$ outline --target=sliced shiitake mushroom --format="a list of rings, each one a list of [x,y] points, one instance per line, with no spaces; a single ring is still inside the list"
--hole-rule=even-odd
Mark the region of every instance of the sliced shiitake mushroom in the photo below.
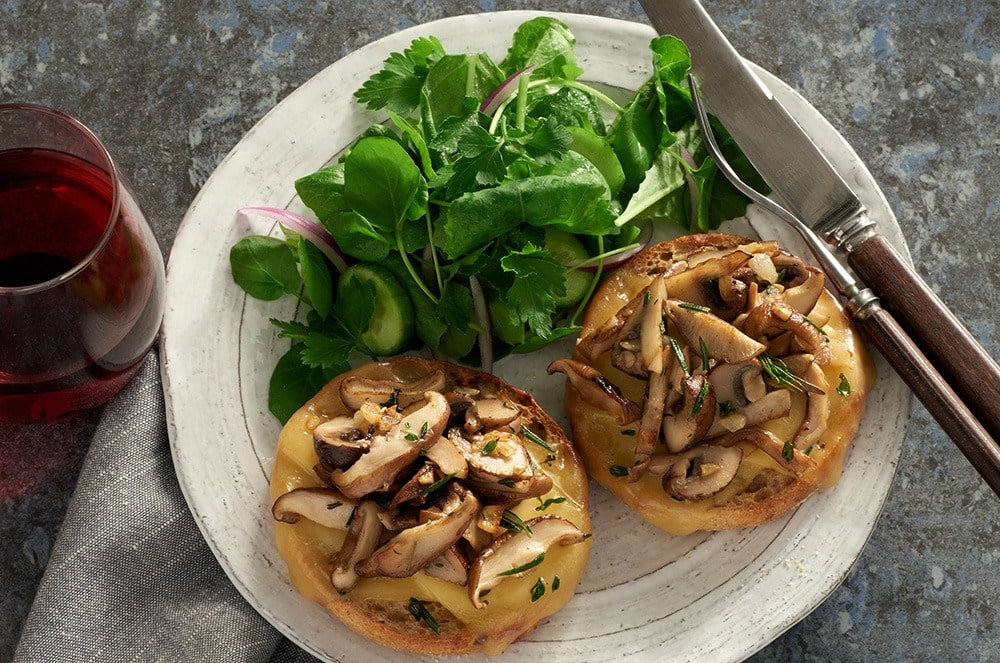
[[[399,472],[417,458],[421,451],[432,445],[444,431],[450,412],[446,399],[439,392],[429,391],[424,394],[425,404],[412,410],[386,433],[373,437],[369,450],[347,469],[331,472],[331,480],[348,497],[359,498],[371,492],[388,488]]]
[[[340,530],[347,530],[357,502],[330,488],[301,487],[279,496],[272,506],[272,516],[279,521],[289,523],[296,523],[303,517],[320,525]]]
[[[370,435],[368,430],[361,430],[353,417],[345,416],[339,416],[319,424],[313,431],[314,447],[321,461],[331,469],[340,469],[350,466],[362,455],[367,452],[370,446]]]
[[[487,429],[493,429],[511,424],[520,417],[520,409],[508,400],[500,398],[480,398],[473,401],[466,411],[464,428],[467,432],[472,433]]]
[[[525,529],[505,532],[478,554],[471,566],[469,576],[469,597],[476,608],[484,608],[486,603],[481,595],[509,577],[520,577],[543,561],[546,551],[555,544],[571,545],[582,541],[587,537],[575,524],[553,513],[527,520]]]
[[[447,484],[446,492],[440,504],[440,516],[404,530],[397,534],[368,557],[355,565],[356,572],[363,577],[408,577],[420,570],[455,544],[475,519],[480,509],[480,502],[473,493],[455,482]]]
[[[698,501],[718,493],[731,483],[738,471],[743,454],[739,447],[726,448],[712,445],[700,445],[679,454],[670,454],[656,460],[654,467],[658,470],[666,467],[662,481],[663,489],[677,500]]]
[[[688,306],[684,302],[672,299],[667,301],[665,306],[667,314],[691,347],[696,348],[703,342],[706,347],[710,357],[729,363],[737,363],[756,357],[766,349],[764,345],[745,334],[731,324],[709,312]]]
[[[385,406],[394,405],[402,408],[423,399],[426,391],[443,391],[446,385],[445,376],[442,371],[433,371],[421,379],[408,383],[404,383],[391,380],[377,380],[355,375],[347,377],[341,382],[339,391],[342,402],[353,410],[360,410],[364,403],[373,403]]]
[[[684,378],[682,382],[682,391],[683,397],[677,410],[662,418],[662,428],[667,449],[671,452],[677,453],[701,441],[710,428],[715,417],[716,407],[716,398],[710,382],[705,375],[696,375]]]
[[[641,409],[636,403],[625,397],[617,387],[609,381],[595,368],[577,361],[568,359],[558,359],[548,365],[548,374],[560,372],[565,374],[571,385],[577,390],[584,401],[613,415],[618,423],[622,425],[635,421],[641,416]]]
[[[769,431],[754,427],[748,427],[719,437],[712,440],[712,444],[727,447],[731,447],[743,441],[752,444],[766,453],[781,465],[787,469],[798,475],[815,466],[815,462],[801,450],[795,448],[791,441],[783,442]]]
[[[424,568],[426,574],[464,587],[467,583],[470,564],[469,560],[461,545],[457,543],[446,550],[436,558],[430,561]]]
[[[368,558],[377,547],[383,531],[379,515],[381,511],[377,504],[369,500],[364,500],[357,506],[343,544],[331,561],[331,580],[334,588],[343,593],[351,590],[357,583],[359,576],[356,568],[359,562]]]

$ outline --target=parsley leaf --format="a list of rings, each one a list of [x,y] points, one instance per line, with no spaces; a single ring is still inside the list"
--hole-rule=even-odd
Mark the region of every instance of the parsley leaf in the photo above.
[[[415,39],[409,48],[402,53],[393,53],[384,61],[382,69],[366,81],[364,85],[355,93],[355,97],[369,108],[373,110],[384,108],[400,113],[407,113],[417,109],[420,99],[420,92],[427,74],[428,66],[444,54],[444,50],[439,40],[433,37]]]
[[[515,320],[526,323],[535,334],[543,337],[550,334],[552,327],[552,316],[556,308],[553,296],[562,296],[566,294],[564,270],[562,266],[552,258],[550,253],[529,243],[520,251],[512,252],[500,260],[504,270],[515,275],[514,283],[507,293],[506,301]]]

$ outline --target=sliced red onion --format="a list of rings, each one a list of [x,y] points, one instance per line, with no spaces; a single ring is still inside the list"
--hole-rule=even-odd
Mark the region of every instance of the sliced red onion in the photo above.
[[[490,116],[508,99],[516,92],[520,77],[531,72],[537,65],[531,65],[510,75],[485,98],[480,107],[480,112]]]
[[[304,237],[324,254],[339,272],[346,270],[348,265],[334,238],[327,230],[317,223],[297,214],[284,209],[268,207],[246,207],[238,210],[239,214],[254,214],[266,217],[277,221],[286,227]]]
[[[603,266],[603,270],[612,269],[621,265],[643,250],[649,247],[651,243],[653,235],[653,225],[651,221],[647,221],[643,226],[639,235],[634,242],[635,246],[627,251],[615,255],[604,261]],[[585,272],[592,273],[597,271],[597,264],[580,266],[577,270]]]
[[[478,335],[478,340],[482,370],[492,373],[493,369],[493,352],[491,320],[485,295],[479,281],[476,276],[470,276],[469,281],[477,323],[483,330]]]

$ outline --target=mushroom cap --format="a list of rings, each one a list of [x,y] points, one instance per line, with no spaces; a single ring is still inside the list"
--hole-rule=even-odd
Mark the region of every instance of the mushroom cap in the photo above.
[[[738,447],[725,448],[712,445],[702,445],[679,454],[663,477],[662,482],[664,490],[674,498],[682,500],[701,500],[718,493],[728,486],[736,476],[743,456],[742,450]]]

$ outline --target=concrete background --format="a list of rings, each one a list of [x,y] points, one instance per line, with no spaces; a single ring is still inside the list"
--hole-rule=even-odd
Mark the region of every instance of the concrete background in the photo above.
[[[445,16],[508,9],[565,10],[645,22],[639,3],[590,0],[545,3],[441,1],[251,0],[109,0],[102,2],[0,0],[0,100],[50,104],[79,118],[102,138],[134,186],[166,255],[187,206],[216,165],[265,112],[319,70],[354,49],[396,30]],[[874,174],[897,215],[919,271],[996,357],[1000,352],[996,293],[1000,292],[1000,245],[994,232],[1000,201],[1000,51],[1000,7],[994,3],[944,0],[704,0],[707,7],[743,54],[794,86],[842,132]],[[849,577],[818,609],[754,657],[754,661],[986,661],[1000,658],[1000,630],[995,603],[1000,592],[1000,502],[919,405],[915,405],[897,476],[884,511],[868,545]],[[38,427],[0,427],[0,661],[10,657],[74,485],[78,466],[101,412],[92,412],[69,423]]]

